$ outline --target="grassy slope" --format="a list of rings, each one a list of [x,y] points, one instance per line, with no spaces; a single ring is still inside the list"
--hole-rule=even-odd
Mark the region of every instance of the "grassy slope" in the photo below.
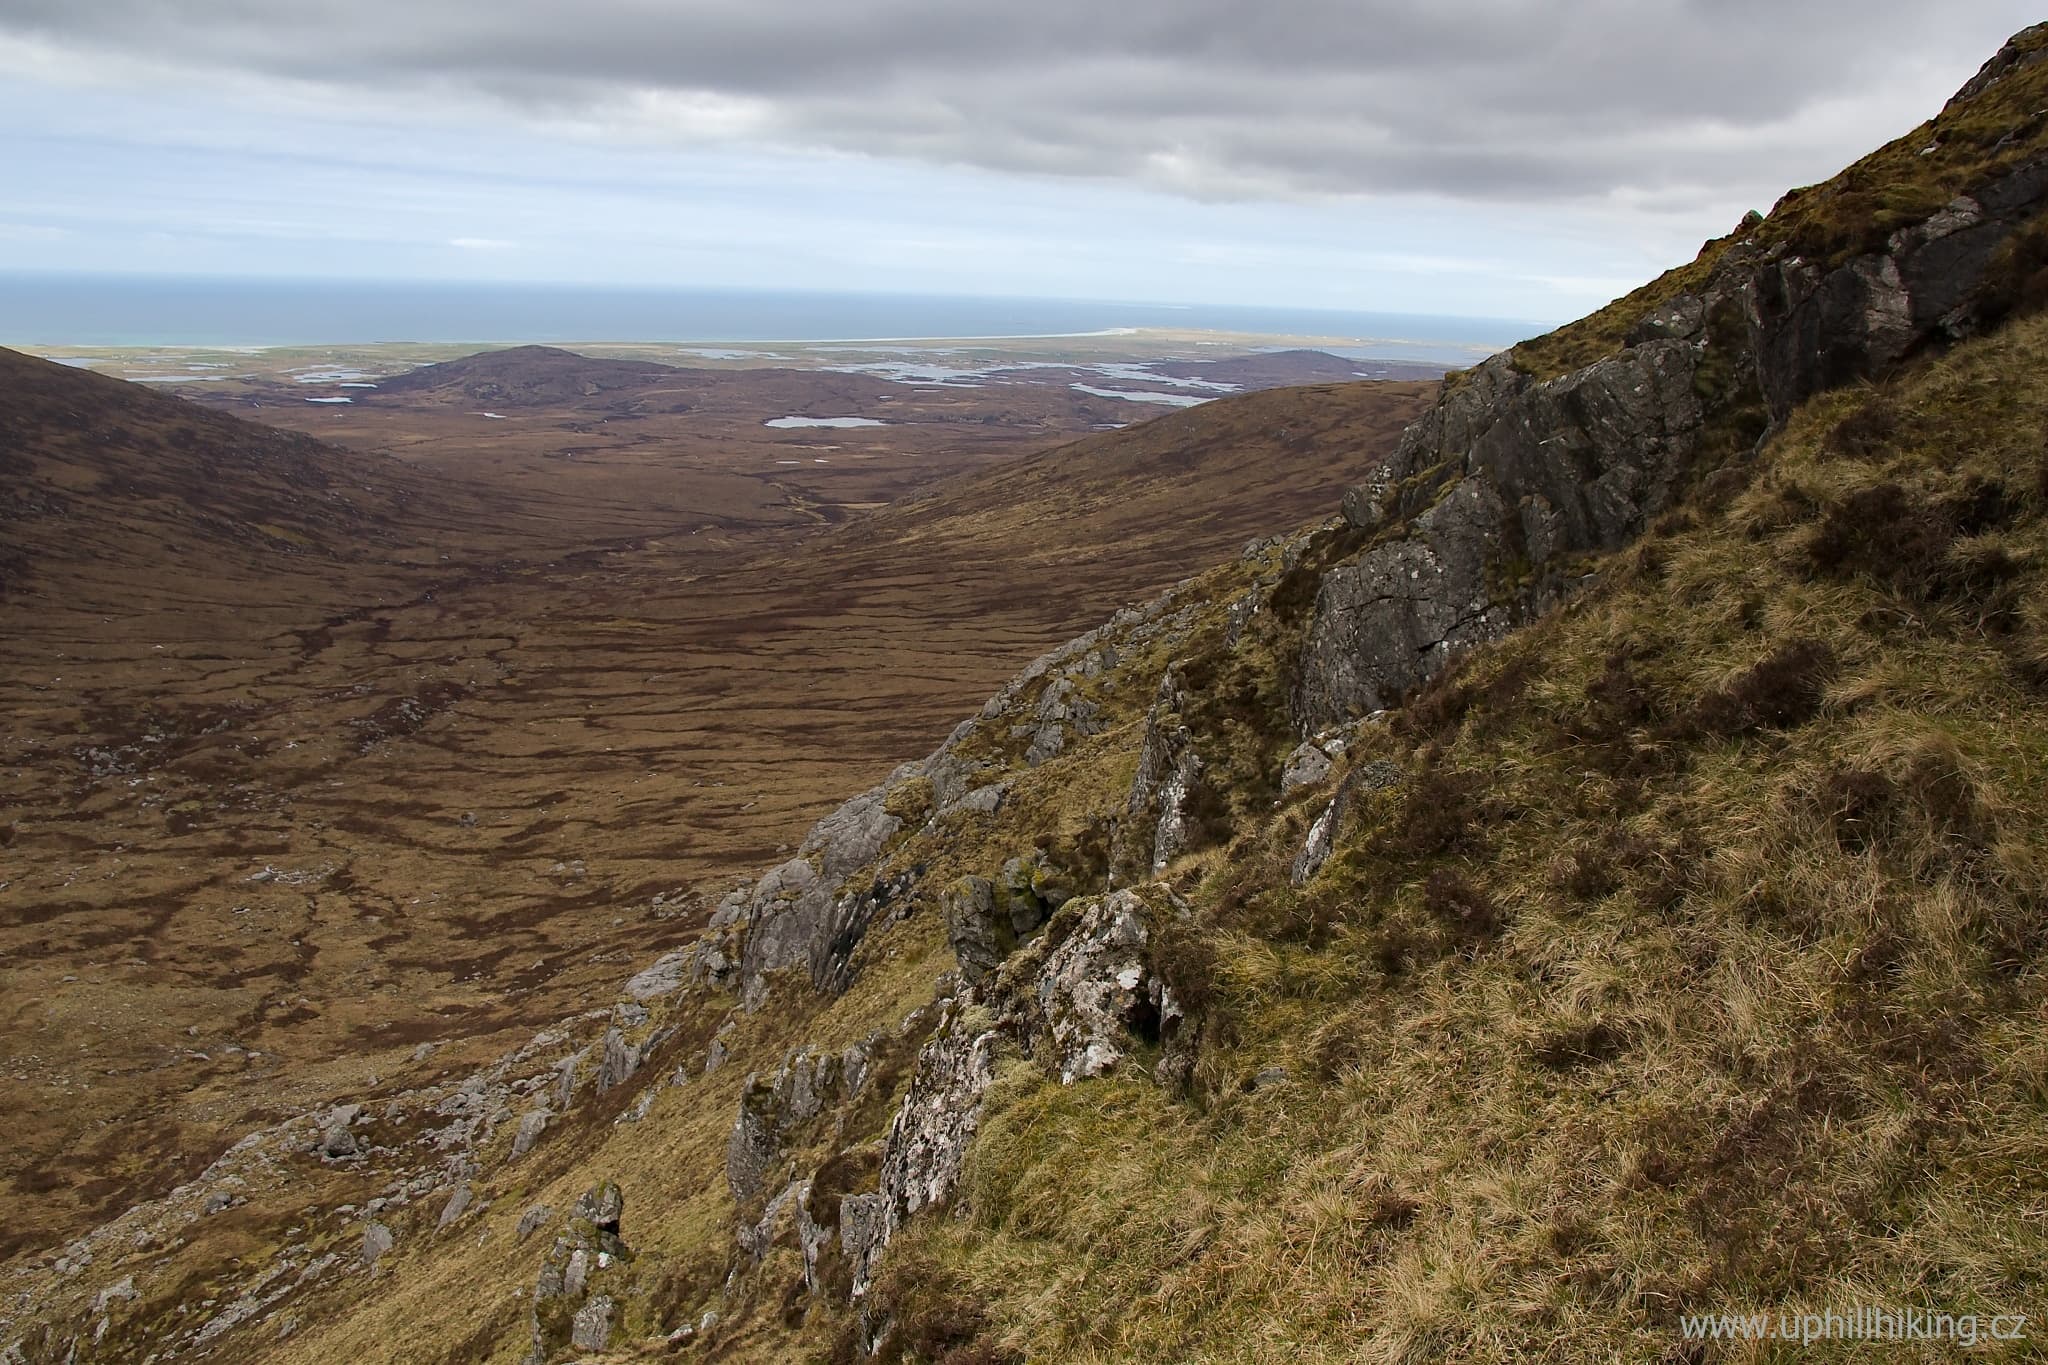
[[[978,1145],[964,1220],[926,1220],[890,1252],[912,1339],[990,1359],[1648,1358],[1677,1347],[1679,1313],[1872,1302],[2039,1314],[2048,1255],[2048,989],[2048,819],[2037,788],[2048,754],[2048,615],[2040,606],[2048,504],[2048,322],[2031,320],[1882,389],[1819,399],[1761,459],[1751,486],[1681,508],[1576,606],[1477,656],[1351,753],[1401,763],[1407,784],[1362,806],[1325,873],[1296,893],[1283,869],[1318,801],[1302,800],[1173,871],[1196,895],[1203,931],[1181,950],[1185,983],[1212,996],[1212,1038],[1197,1103],[1179,1104],[1139,1077],[1062,1088],[1020,1069]],[[1271,1064],[1288,1068],[1288,1082],[1249,1092],[1241,1083]]]

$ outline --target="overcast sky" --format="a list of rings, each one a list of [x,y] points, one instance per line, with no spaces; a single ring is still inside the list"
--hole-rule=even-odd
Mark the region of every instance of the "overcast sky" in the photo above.
[[[1931,116],[2004,38],[2037,16],[2002,0],[1561,0],[1439,4],[1365,0],[231,0],[0,0],[0,264],[19,269],[903,290],[1312,306],[1551,319],[1574,316],[1692,254],[1702,239]]]

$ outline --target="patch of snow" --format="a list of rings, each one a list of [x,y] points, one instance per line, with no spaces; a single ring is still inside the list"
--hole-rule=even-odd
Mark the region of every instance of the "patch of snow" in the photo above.
[[[321,404],[347,404],[352,402],[352,398],[345,396],[331,396],[329,397],[315,397],[304,400],[310,403]]]
[[[881,420],[858,417],[832,417],[820,418],[789,416],[766,421],[763,425],[771,428],[782,429],[809,428],[840,428],[879,427],[887,424]]]

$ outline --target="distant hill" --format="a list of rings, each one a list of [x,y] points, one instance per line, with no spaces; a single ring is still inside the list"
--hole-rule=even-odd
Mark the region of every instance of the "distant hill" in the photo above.
[[[277,594],[277,577],[311,581],[324,573],[320,561],[362,561],[420,539],[417,509],[446,500],[428,494],[437,483],[394,460],[339,451],[306,436],[248,423],[163,393],[0,349],[0,551],[0,608],[75,611],[125,616],[148,607],[168,576],[183,573],[208,584],[192,601],[257,608]]]
[[[652,362],[594,358],[553,346],[531,345],[484,351],[462,359],[423,366],[400,375],[378,381],[379,393],[418,394],[434,391],[456,393],[471,402],[506,407],[549,405],[611,393],[629,393],[681,376],[677,368]]]

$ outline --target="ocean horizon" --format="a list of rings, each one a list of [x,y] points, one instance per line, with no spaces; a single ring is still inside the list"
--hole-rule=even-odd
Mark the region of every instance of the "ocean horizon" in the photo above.
[[[1360,358],[1466,365],[1549,327],[1536,321],[1298,308],[916,294],[390,281],[345,281],[0,273],[0,345],[54,347],[269,347],[404,343],[742,342],[759,343],[893,342],[1101,335],[1128,329],[1173,329],[1327,338],[1343,343],[1330,348]]]

